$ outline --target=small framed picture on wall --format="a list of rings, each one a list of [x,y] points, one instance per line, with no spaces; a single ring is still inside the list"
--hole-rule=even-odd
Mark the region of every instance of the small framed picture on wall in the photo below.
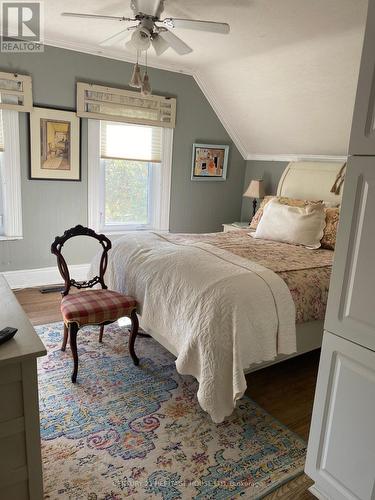
[[[229,149],[229,145],[211,145],[194,143],[193,146],[192,167],[191,180],[204,181],[214,180],[221,181],[226,180]]]
[[[30,179],[81,181],[80,160],[80,120],[74,112],[44,108],[33,108],[30,114],[30,150],[31,154]]]

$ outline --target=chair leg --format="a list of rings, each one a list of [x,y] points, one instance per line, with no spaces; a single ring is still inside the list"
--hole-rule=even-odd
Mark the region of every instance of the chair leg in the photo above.
[[[99,339],[99,343],[102,343],[102,341],[104,330],[104,325],[101,325],[100,328]]]
[[[139,365],[139,360],[135,353],[134,346],[136,338],[138,334],[138,331],[139,325],[138,319],[135,308],[131,314],[130,319],[131,317],[131,327],[129,339],[129,352],[133,362],[136,366]]]
[[[66,349],[67,342],[68,338],[68,327],[65,323],[64,326],[64,333],[63,342],[61,347],[61,351],[65,351]]]
[[[72,382],[75,383],[77,378],[78,366],[78,359],[77,344],[76,340],[77,340],[78,325],[75,323],[71,323],[69,327],[69,337],[73,360],[74,362],[74,366],[71,378]]]

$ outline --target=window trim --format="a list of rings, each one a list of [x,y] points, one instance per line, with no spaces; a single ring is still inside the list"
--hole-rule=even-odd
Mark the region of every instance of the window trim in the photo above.
[[[14,73],[0,72],[0,79],[20,83],[22,84],[22,90],[8,90],[5,88],[0,86],[0,108],[4,110],[12,110],[26,112],[31,112],[33,107],[32,88],[32,77],[28,75],[21,75]],[[1,93],[8,96],[23,97],[23,104],[18,104],[16,98],[14,103],[12,102],[7,103],[1,102]]]
[[[153,185],[159,184],[160,190],[159,202],[155,207],[151,226],[130,226],[126,228],[122,227],[118,231],[104,229],[104,234],[125,234],[129,231],[140,230],[150,230],[169,231],[170,207],[171,178],[173,143],[173,129],[162,127],[162,160],[160,166],[159,172],[154,180]],[[100,120],[94,119],[88,119],[88,226],[97,231],[101,231],[100,209],[102,192],[101,179],[100,152]]]
[[[176,120],[176,98],[162,96],[153,94],[145,96],[142,96],[139,92],[81,82],[77,82],[77,116],[84,118],[95,119],[106,121],[117,121],[127,123],[174,128]],[[123,108],[131,109],[135,109],[139,111],[151,109],[157,112],[158,118],[153,119],[142,117],[123,116],[120,114],[109,114],[87,110],[87,104],[100,105],[105,104],[115,110]],[[93,101],[86,95],[91,92],[98,94]],[[146,106],[148,102],[151,106]]]
[[[4,234],[0,235],[0,240],[15,240],[23,238],[22,223],[21,173],[20,160],[19,119],[19,114],[16,110],[2,109],[3,123],[4,143],[3,160],[0,166],[2,170],[3,188],[3,204],[4,222],[3,226],[4,230]]]

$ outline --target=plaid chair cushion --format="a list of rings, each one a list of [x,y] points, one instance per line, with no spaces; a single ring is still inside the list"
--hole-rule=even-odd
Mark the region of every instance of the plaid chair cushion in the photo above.
[[[61,304],[61,310],[65,324],[72,323],[76,323],[80,326],[91,324],[100,324],[109,321],[115,321],[121,317],[130,315],[132,310],[136,308],[136,301],[132,297],[124,295],[114,291],[98,289],[69,294],[63,298]]]

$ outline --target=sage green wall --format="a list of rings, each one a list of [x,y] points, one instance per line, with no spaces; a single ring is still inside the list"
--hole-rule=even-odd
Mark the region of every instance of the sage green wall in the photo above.
[[[203,232],[220,231],[222,223],[238,220],[240,216],[245,167],[245,162],[193,78],[187,75],[150,68],[149,72],[154,94],[177,97],[177,118],[175,130],[172,173],[170,229],[174,232]],[[28,117],[21,113],[20,127],[24,239],[20,241],[0,242],[0,271],[37,268],[55,265],[55,261],[49,252],[50,244],[55,235],[62,233],[65,229],[78,223],[87,224],[87,120],[82,119],[81,148],[82,182],[37,181],[28,179],[29,160]],[[34,106],[75,110],[76,80],[126,88],[133,67],[129,63],[47,46],[43,54],[0,54],[0,71],[15,72],[32,75]],[[230,148],[227,182],[194,182],[190,181],[192,146],[194,142],[229,144]],[[80,244],[70,254],[70,262],[74,264],[87,263],[91,259],[92,249]]]
[[[264,179],[265,193],[268,195],[276,194],[278,183],[283,172],[288,163],[289,162],[271,161],[260,161],[248,160],[246,163],[243,191],[244,192],[252,179]],[[243,198],[241,214],[241,221],[247,221],[252,213],[252,199],[247,198]]]

